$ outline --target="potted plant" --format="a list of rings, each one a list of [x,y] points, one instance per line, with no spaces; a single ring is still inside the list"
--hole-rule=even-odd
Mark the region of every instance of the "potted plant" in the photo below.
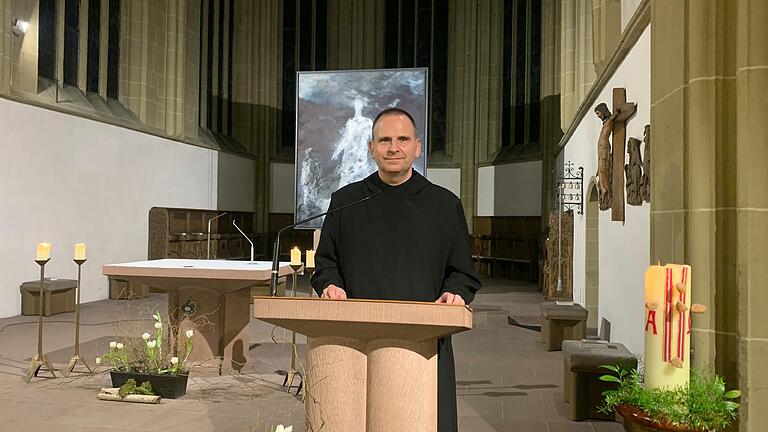
[[[153,317],[155,321],[154,326],[154,334],[144,333],[138,343],[128,339],[123,342],[114,341],[110,342],[110,347],[106,354],[96,358],[96,364],[108,363],[111,367],[110,372],[113,387],[118,388],[122,386],[131,379],[138,383],[149,382],[154,392],[163,398],[177,399],[185,394],[188,377],[188,370],[185,366],[186,361],[191,353],[193,348],[192,337],[195,331],[189,328],[183,335],[183,351],[179,348],[177,355],[173,355],[173,346],[175,341],[170,340],[173,332],[169,330],[166,334],[165,326],[158,311]]]
[[[662,431],[671,432],[709,432],[722,431],[737,418],[739,404],[733,400],[739,398],[741,394],[739,390],[726,391],[723,379],[712,372],[692,370],[689,385],[685,387],[679,387],[668,389],[648,389],[644,387],[641,373],[636,370],[627,371],[617,366],[601,366],[613,373],[600,376],[601,381],[617,383],[617,389],[603,392],[604,402],[600,408],[602,412],[608,413],[615,411],[623,417],[625,432],[638,432]]]

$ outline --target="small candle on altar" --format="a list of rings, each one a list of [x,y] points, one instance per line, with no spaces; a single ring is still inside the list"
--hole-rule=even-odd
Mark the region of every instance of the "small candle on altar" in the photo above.
[[[315,251],[313,250],[307,250],[306,253],[306,267],[309,268],[314,268],[315,266]]]
[[[77,260],[85,260],[86,258],[86,245],[83,243],[78,243],[74,245],[74,259]]]
[[[49,259],[50,257],[51,244],[48,242],[45,242],[37,244],[36,255],[36,260],[41,261]]]
[[[291,251],[291,260],[290,264],[293,265],[300,265],[302,264],[301,259],[301,251],[297,248],[299,247],[294,247]]]

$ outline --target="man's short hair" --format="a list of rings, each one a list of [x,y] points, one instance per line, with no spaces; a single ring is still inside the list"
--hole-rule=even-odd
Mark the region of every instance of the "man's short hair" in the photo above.
[[[395,107],[391,107],[384,110],[379,113],[375,118],[372,125],[371,135],[371,139],[373,139],[375,135],[375,129],[378,122],[382,117],[390,115],[403,115],[407,117],[410,121],[413,127],[415,137],[418,137],[417,127],[414,119],[410,113],[403,109]]]

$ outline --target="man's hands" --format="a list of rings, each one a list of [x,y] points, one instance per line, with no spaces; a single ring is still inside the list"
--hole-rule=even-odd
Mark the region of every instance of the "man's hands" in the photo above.
[[[332,284],[323,290],[321,298],[336,299],[347,299],[347,295],[344,289]],[[465,300],[459,295],[446,292],[440,296],[440,298],[434,302],[437,303],[454,304],[461,305],[465,305]]]
[[[341,288],[335,285],[331,284],[323,290],[321,298],[338,299],[347,299],[346,292]]]
[[[434,303],[456,304],[461,305],[465,305],[465,301],[460,295],[447,292],[444,292]]]

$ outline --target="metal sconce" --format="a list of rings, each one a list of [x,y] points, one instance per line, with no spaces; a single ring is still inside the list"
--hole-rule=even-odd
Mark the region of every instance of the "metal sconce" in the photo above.
[[[574,168],[574,164],[570,161],[566,164],[564,173],[562,177],[558,178],[558,192],[560,195],[559,200],[562,211],[577,210],[577,214],[583,214],[583,167]]]

